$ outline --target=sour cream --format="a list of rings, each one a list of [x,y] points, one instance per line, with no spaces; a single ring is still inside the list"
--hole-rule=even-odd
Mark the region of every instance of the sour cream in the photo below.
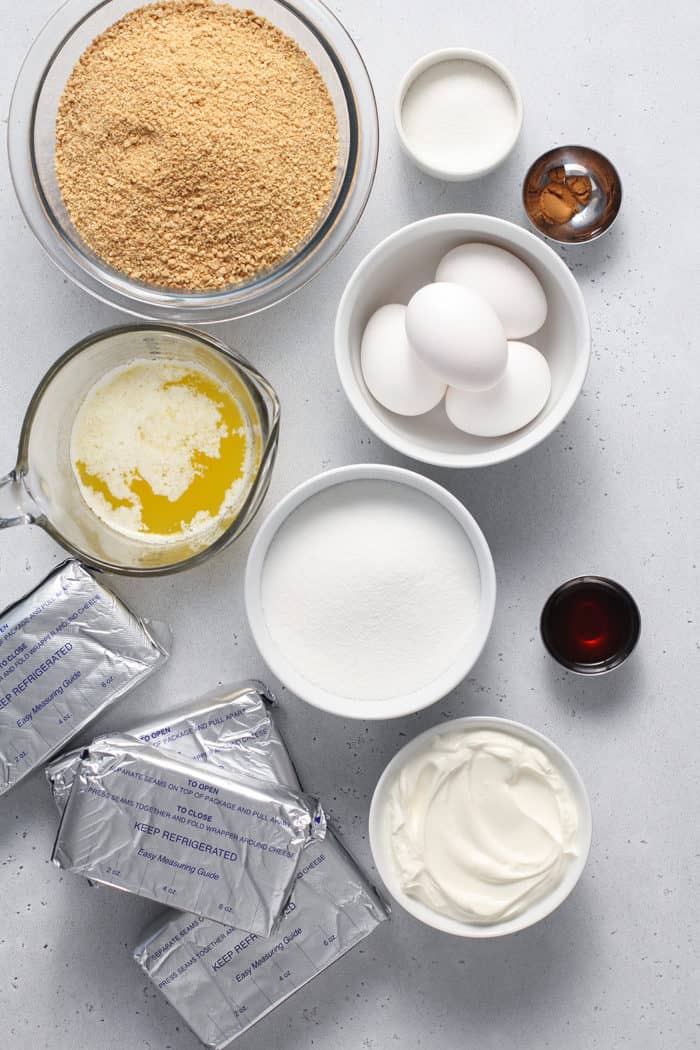
[[[438,735],[403,767],[389,792],[392,856],[402,891],[437,912],[463,922],[492,924],[516,917],[559,885],[577,854],[578,808],[567,781],[542,750],[505,731],[466,728]]]

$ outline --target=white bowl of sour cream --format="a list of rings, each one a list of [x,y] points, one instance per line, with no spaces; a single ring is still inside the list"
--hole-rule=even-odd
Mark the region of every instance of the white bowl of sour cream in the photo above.
[[[522,724],[496,717],[465,717],[435,726],[409,742],[390,762],[377,783],[369,814],[370,841],[375,863],[390,894],[405,910],[425,924],[457,936],[483,938],[515,933],[546,917],[565,900],[580,878],[589,854],[592,831],[590,803],[582,779],[569,758],[550,739]]]

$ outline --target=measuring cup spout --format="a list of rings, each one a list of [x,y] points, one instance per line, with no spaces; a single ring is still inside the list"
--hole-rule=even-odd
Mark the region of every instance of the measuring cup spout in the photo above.
[[[22,475],[18,476],[17,471],[14,470],[0,480],[0,530],[12,526],[33,523],[36,519],[36,509],[22,479]]]

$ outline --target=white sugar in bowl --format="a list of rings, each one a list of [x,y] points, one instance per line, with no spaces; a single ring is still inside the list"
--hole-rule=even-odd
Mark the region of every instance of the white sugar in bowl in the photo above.
[[[442,486],[418,473],[385,464],[359,464],[329,470],[304,482],[282,499],[262,524],[251,547],[245,575],[245,608],[256,645],[272,674],[302,700],[332,714],[359,719],[391,719],[418,711],[442,698],[464,679],[481,653],[492,625],[496,595],[495,569],[487,541],[466,507]]]

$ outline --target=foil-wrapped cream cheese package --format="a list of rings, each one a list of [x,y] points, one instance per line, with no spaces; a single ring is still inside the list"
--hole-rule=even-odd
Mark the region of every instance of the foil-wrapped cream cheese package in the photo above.
[[[83,753],[60,824],[52,859],[58,866],[103,883],[265,936],[271,934],[289,900],[305,846],[325,833],[325,819],[317,802],[288,788],[258,780],[231,777],[207,764],[179,757],[125,734],[100,738]]]
[[[134,957],[146,975],[164,995],[206,1047],[221,1049],[369,935],[388,915],[376,893],[336,839],[329,833],[324,843],[308,850],[298,875],[291,902],[275,936],[266,940],[234,928],[225,928],[199,917],[173,911],[146,931]]]
[[[130,728],[128,734],[155,748],[198,761],[207,761],[234,776],[252,777],[301,789],[288,753],[269,712],[273,697],[262,682],[249,681],[223,687],[174,710],[160,714],[153,719]],[[47,766],[46,773],[57,807],[62,812],[68,799],[81,754],[79,749],[60,756]]]
[[[138,964],[207,1047],[224,1047],[365,938],[389,915],[374,889],[329,828],[322,843],[313,842],[304,852],[291,900],[275,935],[267,939],[193,915],[171,910],[149,927],[135,953]],[[218,698],[208,697],[165,717],[161,726],[153,725],[150,730],[168,747],[182,747],[184,742],[196,740],[191,732],[183,732],[183,725],[197,726],[196,745],[202,759],[223,764],[235,777],[254,767],[256,776],[300,789],[299,781],[266,699],[268,691],[258,682],[226,689]],[[49,775],[59,809],[62,802],[50,769]],[[222,727],[229,726],[225,743]],[[136,734],[150,731],[143,726]]]
[[[310,844],[304,851],[291,899],[276,933],[268,940],[199,916],[170,909],[147,929],[135,953],[136,961],[206,1046],[223,1046],[257,1021],[370,934],[388,915],[387,908],[329,828],[323,842]],[[155,746],[222,767],[232,776],[253,774],[258,778],[301,790],[298,778],[275,721],[271,695],[263,683],[251,681],[219,690],[130,730],[130,734]],[[58,810],[63,811],[80,759],[79,750],[55,759],[46,769]],[[234,964],[247,956],[243,970]]]
[[[168,656],[144,625],[122,602],[78,562],[70,560],[57,567],[38,587],[0,614],[0,795],[7,791],[44,762],[103,711],[163,663]]]

